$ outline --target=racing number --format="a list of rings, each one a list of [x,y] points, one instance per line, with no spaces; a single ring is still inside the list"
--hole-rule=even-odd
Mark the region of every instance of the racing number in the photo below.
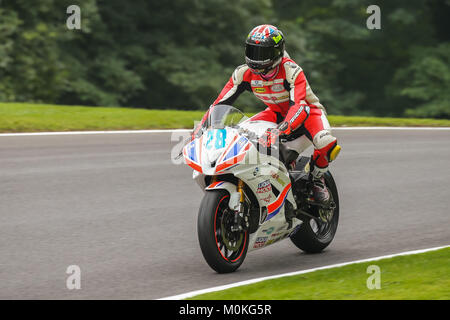
[[[209,148],[210,150],[211,146],[210,144],[213,138],[213,131],[208,131],[207,140],[206,145],[205,145],[208,150]]]
[[[225,146],[226,136],[226,130],[224,129],[218,129],[220,130],[209,131],[207,137],[206,148],[209,149],[211,148],[211,144],[214,138],[214,145],[215,149],[220,149],[224,147]],[[215,133],[215,140],[214,137],[214,131]]]
[[[215,147],[216,149],[220,149],[224,147],[225,145],[226,136],[226,132],[224,129],[220,129],[218,130],[217,130],[216,134]]]

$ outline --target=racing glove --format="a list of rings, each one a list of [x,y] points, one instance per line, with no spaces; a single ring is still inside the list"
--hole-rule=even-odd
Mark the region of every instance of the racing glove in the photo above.
[[[290,108],[286,117],[284,121],[279,124],[277,128],[280,132],[280,135],[288,136],[289,135],[303,125],[303,124],[309,116],[310,110],[309,106],[303,105],[296,108]]]

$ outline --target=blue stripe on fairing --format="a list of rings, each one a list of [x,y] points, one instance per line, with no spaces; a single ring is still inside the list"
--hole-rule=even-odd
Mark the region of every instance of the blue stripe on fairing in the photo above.
[[[268,214],[266,219],[265,221],[269,220],[275,216],[275,215],[279,213],[279,212],[282,208],[283,207],[290,190],[289,190],[286,194],[282,202],[278,208],[273,211],[273,212]]]
[[[222,161],[225,161],[239,154],[239,153],[248,141],[245,137],[241,137],[234,145],[229,151]]]
[[[223,183],[224,185],[224,181],[221,182],[214,186],[210,188],[209,186],[208,189],[214,189],[222,185]]]
[[[195,145],[195,141],[193,141],[190,143],[189,150],[189,157],[192,161],[197,162],[198,162],[197,158]]]

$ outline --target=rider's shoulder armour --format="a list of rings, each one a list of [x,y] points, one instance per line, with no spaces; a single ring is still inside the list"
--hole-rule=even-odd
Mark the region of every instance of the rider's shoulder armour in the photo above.
[[[249,67],[245,64],[238,66],[234,71],[232,75],[233,84],[238,85],[243,82],[244,77],[245,73],[249,70]]]
[[[283,61],[283,66],[285,70],[286,78],[287,81],[291,84],[293,84],[295,81],[297,77],[303,70],[301,67],[292,60],[290,59],[285,59],[285,61]]]

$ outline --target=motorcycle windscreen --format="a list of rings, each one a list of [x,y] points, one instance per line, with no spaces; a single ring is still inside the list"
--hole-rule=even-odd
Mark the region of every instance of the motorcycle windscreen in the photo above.
[[[207,121],[207,127],[215,129],[223,129],[226,127],[234,127],[248,119],[248,117],[239,110],[231,106],[225,105],[216,105],[211,107]]]

